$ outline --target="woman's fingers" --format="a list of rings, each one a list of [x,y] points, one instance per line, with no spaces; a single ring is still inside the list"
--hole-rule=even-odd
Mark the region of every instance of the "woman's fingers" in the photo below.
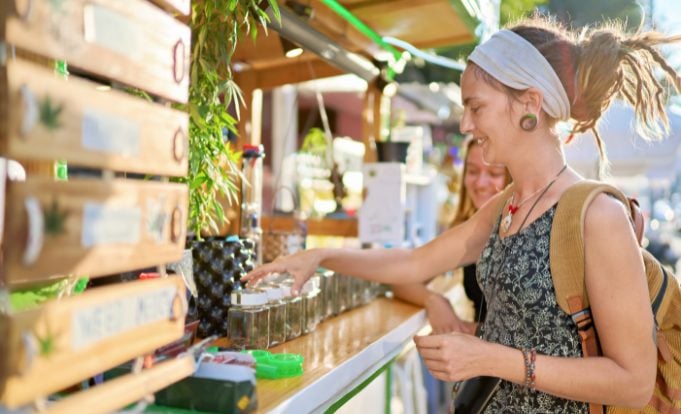
[[[442,359],[442,355],[440,350],[439,349],[429,348],[418,348],[420,354],[423,358],[424,359],[436,361],[441,361]]]
[[[253,287],[259,280],[272,273],[283,272],[286,270],[281,264],[276,262],[272,262],[258,267],[240,278],[242,281],[246,281],[249,287]]]
[[[414,341],[416,345],[419,349],[431,348],[438,349],[443,345],[443,339],[441,335],[414,335]]]

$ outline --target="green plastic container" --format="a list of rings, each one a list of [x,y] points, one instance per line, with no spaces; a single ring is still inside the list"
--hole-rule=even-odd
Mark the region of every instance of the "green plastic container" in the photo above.
[[[256,360],[256,377],[266,379],[279,379],[299,376],[303,374],[303,366],[304,358],[299,354],[282,353],[278,354],[273,354],[265,350],[247,350],[242,352],[250,354]]]

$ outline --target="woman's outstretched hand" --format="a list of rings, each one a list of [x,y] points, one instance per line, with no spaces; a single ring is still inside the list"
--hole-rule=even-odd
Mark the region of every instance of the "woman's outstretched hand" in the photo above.
[[[438,379],[451,382],[464,380],[484,374],[479,370],[485,363],[483,356],[483,347],[488,344],[475,336],[457,332],[435,335],[415,336],[414,341],[418,350],[431,374]]]
[[[321,257],[319,250],[312,249],[298,252],[292,255],[281,257],[270,263],[262,265],[253,270],[241,278],[241,280],[247,282],[248,286],[252,287],[261,279],[272,273],[282,273],[286,272],[292,276],[294,280],[291,291],[294,295],[298,295],[302,286],[315,272],[319,266],[321,261]]]

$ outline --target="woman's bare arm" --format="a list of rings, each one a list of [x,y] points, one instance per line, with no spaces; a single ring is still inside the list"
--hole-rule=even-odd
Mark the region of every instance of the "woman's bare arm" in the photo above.
[[[474,262],[478,258],[491,231],[496,213],[497,195],[486,203],[473,217],[460,225],[448,230],[430,242],[416,249],[311,249],[289,256],[284,257],[274,262],[259,267],[242,278],[251,284],[272,272],[288,272],[295,277],[294,289],[299,288],[314,272],[320,266],[344,274],[384,283],[396,284],[411,283],[421,283],[437,275],[454,268]]]

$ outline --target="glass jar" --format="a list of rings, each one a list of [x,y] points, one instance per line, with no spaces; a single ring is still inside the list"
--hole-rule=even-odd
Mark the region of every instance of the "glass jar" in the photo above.
[[[336,277],[334,272],[326,269],[319,268],[316,273],[320,278],[321,314],[320,318],[323,320],[332,316],[335,314],[334,301]]]
[[[291,289],[292,285],[292,281],[288,280],[281,283],[280,287],[282,290],[284,299],[283,299],[286,304],[286,316],[285,335],[287,341],[298,337],[301,335],[302,331],[303,307],[302,309],[303,302],[300,296],[292,296]]]
[[[233,347],[237,349],[266,349],[269,343],[269,309],[267,304],[268,300],[266,293],[259,289],[242,289],[231,292],[231,305],[228,312],[228,335]]]
[[[270,314],[269,319],[269,347],[271,347],[285,342],[286,338],[286,305],[282,288],[273,284],[261,284],[260,289],[264,290],[267,296]]]
[[[313,276],[304,284],[301,290],[301,295],[303,303],[303,314],[302,333],[305,334],[309,333],[315,330],[320,320],[321,313],[319,289],[319,276]]]
[[[334,303],[335,313],[336,315],[350,309],[351,289],[351,281],[350,277],[340,274],[336,274],[336,289]]]

